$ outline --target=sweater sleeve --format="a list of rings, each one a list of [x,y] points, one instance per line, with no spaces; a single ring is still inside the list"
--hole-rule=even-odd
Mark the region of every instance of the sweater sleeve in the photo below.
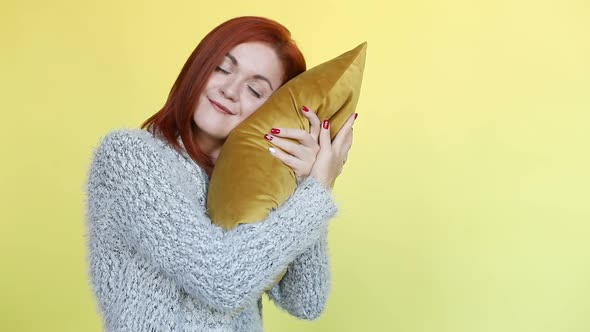
[[[327,232],[323,232],[319,240],[289,264],[287,272],[280,282],[272,288],[266,292],[271,300],[277,305],[292,315],[299,318],[312,320],[318,318],[324,310],[330,291],[330,268],[327,241]]]
[[[301,183],[287,201],[269,214],[268,218],[258,223],[241,225],[229,231],[225,231],[212,223],[206,213],[181,188],[180,181],[162,160],[155,148],[140,138],[124,132],[115,131],[103,138],[94,155],[90,169],[87,186],[89,223],[100,222],[101,209],[108,209],[115,221],[114,225],[131,247],[163,273],[172,279],[190,295],[221,311],[236,311],[248,303],[255,302],[260,296],[289,263],[320,239],[326,230],[329,219],[336,214],[337,208],[330,193],[319,181],[310,177]]]

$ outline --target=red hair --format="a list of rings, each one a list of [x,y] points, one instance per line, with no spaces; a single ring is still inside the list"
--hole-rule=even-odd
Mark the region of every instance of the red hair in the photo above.
[[[209,77],[230,50],[239,44],[246,42],[262,42],[267,44],[275,50],[283,66],[283,84],[306,70],[306,64],[302,54],[291,37],[290,31],[285,27],[277,22],[263,17],[245,16],[232,19],[221,24],[211,31],[197,46],[184,65],[169,94],[166,102],[162,109],[150,117],[141,125],[142,129],[147,129],[154,134],[158,131],[176,150],[182,150],[177,138],[180,136],[187,152],[194,161],[201,166],[210,174],[214,166],[212,160],[199,147],[194,138],[198,129],[194,123],[193,118],[196,106]]]

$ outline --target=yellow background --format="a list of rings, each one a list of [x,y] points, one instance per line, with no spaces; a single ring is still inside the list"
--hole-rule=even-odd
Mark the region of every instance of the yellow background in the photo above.
[[[312,67],[368,40],[366,71],[350,158],[334,192],[342,210],[331,226],[330,240],[333,274],[332,294],[324,314],[318,322],[297,321],[265,301],[265,326],[268,331],[394,331],[413,332],[590,331],[590,6],[586,0],[520,1],[415,0],[399,1],[167,1],[2,1],[0,19],[1,134],[0,331],[101,331],[101,323],[88,282],[84,231],[83,188],[91,152],[101,135],[114,128],[135,127],[161,107],[186,58],[204,35],[216,25],[232,17],[251,14],[272,17],[290,28]]]

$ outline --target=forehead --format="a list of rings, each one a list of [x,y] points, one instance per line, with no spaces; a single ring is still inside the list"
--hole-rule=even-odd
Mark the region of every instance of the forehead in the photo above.
[[[281,79],[283,75],[283,71],[282,64],[277,55],[275,50],[266,44],[258,42],[248,42],[237,45],[228,52],[237,60],[239,70],[250,76],[259,75],[266,76],[272,83],[276,87],[282,84]]]

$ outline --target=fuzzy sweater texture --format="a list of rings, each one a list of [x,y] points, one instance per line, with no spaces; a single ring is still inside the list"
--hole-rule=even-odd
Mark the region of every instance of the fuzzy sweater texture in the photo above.
[[[203,169],[194,162],[185,151],[179,152],[159,136],[142,129],[121,128],[107,133],[94,150],[86,185],[86,233],[88,248],[88,271],[105,331],[114,332],[263,331],[261,295],[265,292],[274,303],[292,315],[304,319],[316,319],[323,310],[329,293],[330,277],[327,241],[328,223],[338,210],[329,191],[312,177],[305,179],[286,202],[272,211],[266,219],[254,224],[245,224],[228,231],[212,224],[207,212],[206,203],[209,178]],[[265,291],[286,268],[288,272],[277,285]]]

